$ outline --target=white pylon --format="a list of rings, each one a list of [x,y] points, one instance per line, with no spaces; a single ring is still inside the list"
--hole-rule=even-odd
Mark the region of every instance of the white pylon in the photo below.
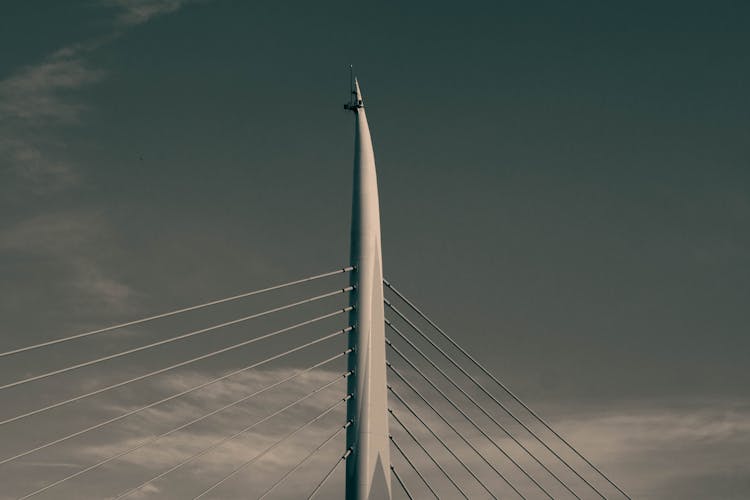
[[[375,163],[372,142],[358,82],[352,79],[352,101],[344,107],[355,112],[356,122],[351,246],[351,260],[355,269],[351,277],[355,290],[352,296],[351,324],[355,326],[350,338],[350,345],[354,350],[349,356],[349,369],[354,371],[348,382],[348,391],[355,396],[348,401],[347,418],[354,423],[347,429],[347,447],[353,450],[347,461],[346,476],[346,500],[378,500],[391,498],[390,454],[387,404],[383,285],[379,204]]]

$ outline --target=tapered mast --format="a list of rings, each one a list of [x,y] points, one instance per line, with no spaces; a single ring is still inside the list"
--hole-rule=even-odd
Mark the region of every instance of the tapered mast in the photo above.
[[[349,356],[349,367],[354,373],[348,380],[349,393],[355,396],[348,401],[347,416],[353,423],[347,430],[347,447],[353,451],[347,461],[346,480],[346,500],[391,499],[389,431],[388,426],[382,264],[379,205],[375,161],[370,133],[358,81],[353,77],[351,102],[344,106],[355,114],[355,141],[354,174],[351,244],[351,261],[355,268],[351,279],[355,289],[352,298],[354,308],[351,314],[351,324],[355,326],[350,337],[350,345],[354,350]]]

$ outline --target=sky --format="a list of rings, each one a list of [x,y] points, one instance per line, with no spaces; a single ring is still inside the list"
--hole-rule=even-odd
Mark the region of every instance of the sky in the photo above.
[[[246,2],[227,0],[7,0],[0,13],[0,351],[340,268],[348,264],[354,122],[341,106],[348,98],[348,65],[353,64],[362,86],[378,164],[385,275],[635,498],[747,498],[750,494],[750,369],[750,142],[747,137],[750,112],[750,9],[745,2],[382,2]],[[0,466],[1,498],[16,498],[228,401],[244,387],[259,387],[343,350],[341,340],[299,354],[112,427]],[[255,335],[340,308],[346,298],[337,295],[293,311],[34,383],[0,391],[2,419]],[[0,427],[3,458],[158,398],[292,346],[293,340],[273,340],[123,390]],[[119,493],[247,421],[342,374],[340,359],[217,420],[169,438],[171,446],[147,447],[38,498],[100,498]],[[344,275],[312,284],[106,335],[2,359],[0,381],[16,380],[345,286]],[[182,498],[199,492],[286,428],[341,397],[343,384],[322,392],[306,411],[262,429],[168,480],[154,483],[132,498]],[[308,450],[310,440],[334,431],[343,418],[341,408],[323,426],[217,489],[215,498],[241,498]],[[334,445],[277,491],[279,498],[294,498],[311,487],[344,446]],[[293,333],[299,343],[344,327],[343,315]],[[342,491],[337,473],[327,495]]]

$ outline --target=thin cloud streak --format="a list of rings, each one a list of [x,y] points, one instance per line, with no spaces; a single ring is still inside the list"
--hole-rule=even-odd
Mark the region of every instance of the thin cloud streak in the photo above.
[[[116,18],[114,30],[103,36],[67,45],[53,52],[37,64],[23,67],[0,82],[0,133],[3,138],[0,142],[0,155],[8,162],[4,170],[21,182],[21,188],[27,187],[39,196],[76,187],[80,181],[80,175],[71,162],[61,160],[62,152],[60,147],[55,148],[56,126],[80,124],[87,105],[74,94],[86,87],[102,82],[108,73],[100,68],[93,68],[87,58],[88,54],[122,36],[129,27],[142,24],[157,16],[176,12],[191,1],[185,0],[106,0],[103,5],[117,8],[120,12]]]
[[[705,498],[707,494],[715,498],[741,498],[742,485],[750,475],[750,466],[746,459],[750,451],[750,408],[730,402],[706,408],[670,409],[652,405],[646,408],[627,410],[612,414],[586,415],[559,421],[557,427],[591,457],[605,470],[620,478],[623,486],[637,498],[669,498],[679,491],[681,498]],[[706,485],[713,485],[715,489],[706,491]]]
[[[0,142],[0,153],[7,163],[3,170],[15,180],[13,192],[25,192],[29,190],[39,196],[63,191],[80,185],[81,177],[71,161],[64,159],[62,146],[57,139],[56,127],[80,124],[87,106],[75,93],[88,86],[101,82],[106,76],[106,72],[92,67],[86,60],[85,55],[105,43],[106,37],[87,42],[74,44],[61,48],[44,59],[41,63],[24,67],[0,82],[0,132],[4,138]]]
[[[153,18],[160,15],[176,12],[187,4],[195,2],[197,0],[105,0],[104,5],[117,7],[122,10],[116,21],[125,26],[142,24],[147,22]]]
[[[0,82],[0,114],[5,119],[17,119],[39,124],[46,120],[71,123],[79,121],[81,112],[85,106],[65,97],[64,92],[78,89],[84,86],[101,81],[104,77],[104,71],[91,68],[79,55],[80,49],[69,48],[57,52],[38,65],[27,67]]]
[[[48,215],[37,216],[17,223],[0,232],[0,252],[7,255],[13,253],[20,254],[33,258],[46,265],[57,276],[49,276],[50,279],[76,291],[72,296],[76,297],[80,307],[102,306],[111,311],[125,312],[131,309],[133,299],[137,296],[136,292],[109,273],[101,259],[102,249],[114,246],[109,225],[104,217],[83,211],[71,211]]]

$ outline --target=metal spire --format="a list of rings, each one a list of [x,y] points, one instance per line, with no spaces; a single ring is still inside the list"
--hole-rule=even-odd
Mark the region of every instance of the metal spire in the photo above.
[[[391,499],[390,457],[387,403],[382,263],[379,206],[374,152],[358,80],[353,77],[350,102],[344,107],[354,112],[356,119],[351,248],[351,263],[355,268],[351,276],[352,285],[356,287],[352,297],[351,325],[356,326],[350,337],[350,347],[354,350],[349,356],[349,369],[355,373],[349,380],[349,393],[355,395],[347,403],[347,418],[354,423],[347,430],[347,448],[353,451],[347,462],[346,487],[346,500]]]

